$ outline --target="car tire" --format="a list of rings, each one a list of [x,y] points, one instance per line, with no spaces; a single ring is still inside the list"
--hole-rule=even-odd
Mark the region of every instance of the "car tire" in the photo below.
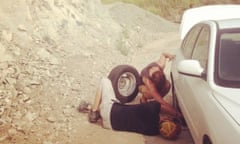
[[[173,78],[171,73],[171,78],[172,86],[171,91],[172,89],[172,105],[174,108],[175,109],[179,112],[182,113],[180,108],[179,105],[177,97],[175,90]],[[187,126],[186,120],[184,119],[185,118],[181,119],[181,125],[183,126]]]
[[[171,73],[171,77],[172,89],[171,87],[172,93],[172,104],[175,109],[179,110],[179,107],[177,97],[175,91],[174,83],[173,78]]]
[[[138,92],[138,87],[140,83],[140,76],[137,70],[133,66],[127,65],[119,65],[113,68],[108,76],[109,79],[111,80],[112,84],[116,97],[120,102],[124,104],[125,103],[130,102],[137,96]]]

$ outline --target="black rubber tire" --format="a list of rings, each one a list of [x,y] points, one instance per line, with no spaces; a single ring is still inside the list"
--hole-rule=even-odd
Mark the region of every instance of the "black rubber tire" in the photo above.
[[[172,87],[171,91],[172,89],[172,104],[175,109],[179,110],[179,107],[177,97],[175,91],[174,83],[173,78],[171,73],[171,79]]]
[[[140,77],[138,71],[133,66],[127,65],[119,65],[113,68],[108,76],[109,79],[111,80],[112,84],[116,97],[120,102],[124,104],[125,103],[131,102],[137,96],[138,92],[138,87],[140,83]],[[120,82],[119,81],[124,74],[126,75],[130,75],[130,76],[132,79],[133,84],[131,88],[132,89],[127,89],[127,94],[123,95],[119,87]]]
[[[175,109],[181,113],[182,113],[180,108],[179,105],[175,90],[173,78],[173,77],[171,72],[171,76],[172,88],[172,105]],[[186,126],[187,126],[187,124],[184,118],[182,119],[181,120],[181,125]]]

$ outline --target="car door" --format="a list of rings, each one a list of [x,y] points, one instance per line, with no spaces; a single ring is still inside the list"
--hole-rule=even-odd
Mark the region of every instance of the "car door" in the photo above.
[[[209,88],[206,79],[204,79],[197,77],[189,76],[181,74],[179,74],[179,79],[177,83],[177,89],[180,99],[180,103],[182,103],[182,108],[184,109],[185,115],[186,118],[189,126],[194,137],[199,138],[201,137],[202,130],[205,126],[204,109],[204,103],[206,100],[208,94],[209,96]],[[194,27],[195,31],[190,31],[189,35],[191,32],[196,33],[195,38],[191,37],[185,39],[186,43],[188,42],[186,41],[193,41],[191,45],[182,45],[183,54],[185,55],[183,59],[194,59],[199,61],[201,66],[203,67],[206,72],[207,70],[208,52],[209,48],[210,30],[210,28],[206,25],[201,24]]]

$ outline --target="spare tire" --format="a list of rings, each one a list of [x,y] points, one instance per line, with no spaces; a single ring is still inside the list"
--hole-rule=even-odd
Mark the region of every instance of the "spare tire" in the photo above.
[[[137,96],[138,92],[138,87],[140,83],[140,77],[138,72],[133,66],[127,65],[119,65],[115,67],[114,67],[108,76],[109,79],[111,80],[112,84],[116,97],[120,102],[124,104],[125,103],[130,102]]]

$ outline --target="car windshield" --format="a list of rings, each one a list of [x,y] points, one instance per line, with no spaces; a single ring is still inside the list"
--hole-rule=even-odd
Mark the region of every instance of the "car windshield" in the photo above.
[[[222,31],[224,32],[220,33],[219,42],[219,48],[218,67],[218,77],[222,83],[226,86],[238,85],[239,87],[240,81],[240,68],[239,64],[240,60],[240,30],[236,30],[238,31]]]

